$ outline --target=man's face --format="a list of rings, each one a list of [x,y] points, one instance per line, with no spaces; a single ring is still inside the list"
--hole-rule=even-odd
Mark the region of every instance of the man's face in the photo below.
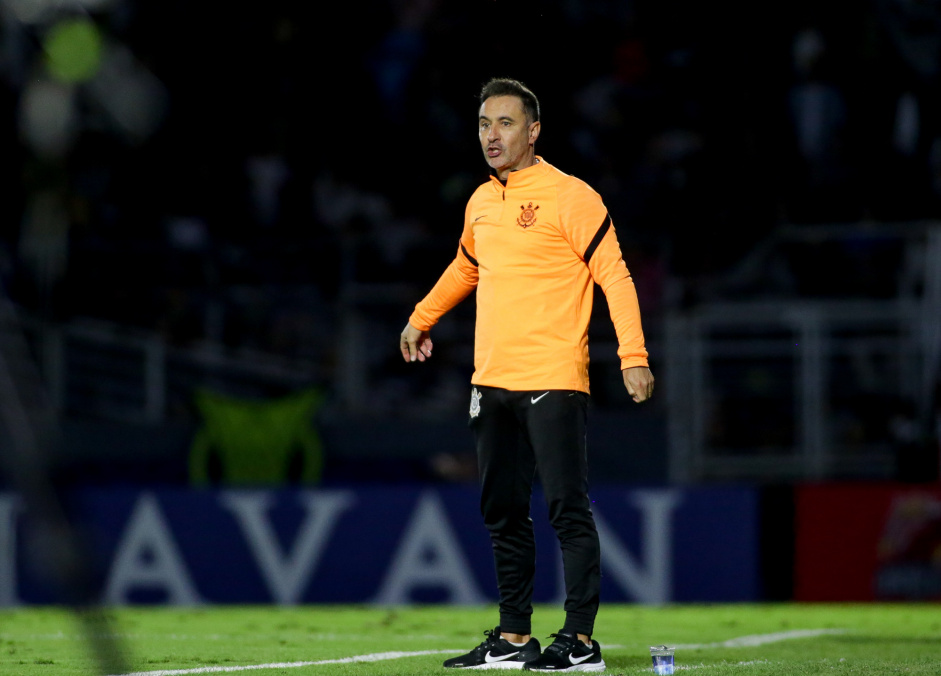
[[[510,171],[524,168],[532,164],[534,155],[532,147],[539,133],[540,122],[528,123],[521,99],[515,96],[498,96],[486,99],[479,109],[479,140],[487,162],[497,173],[500,178],[505,180]]]

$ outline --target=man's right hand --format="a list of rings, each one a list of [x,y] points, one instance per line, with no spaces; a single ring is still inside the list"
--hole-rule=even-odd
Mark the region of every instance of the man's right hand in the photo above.
[[[415,328],[409,323],[402,332],[400,338],[400,347],[403,358],[406,362],[423,361],[431,357],[433,345],[428,331],[422,331]]]

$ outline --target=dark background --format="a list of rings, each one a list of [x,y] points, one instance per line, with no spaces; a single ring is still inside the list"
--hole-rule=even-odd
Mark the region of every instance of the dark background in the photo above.
[[[418,367],[402,364],[395,344],[409,313],[454,255],[467,197],[488,175],[475,136],[478,89],[492,75],[519,78],[540,96],[543,126],[537,153],[598,189],[613,216],[623,253],[638,287],[654,372],[664,372],[663,320],[670,313],[729,298],[894,298],[905,253],[893,238],[871,240],[873,227],[941,218],[941,3],[845,0],[749,3],[670,0],[511,2],[503,0],[312,3],[272,1],[239,9],[168,0],[127,0],[42,10],[44,3],[4,3],[0,65],[0,277],[31,330],[43,363],[41,336],[55,327],[90,326],[111,335],[128,356],[75,360],[60,410],[69,448],[86,479],[186,483],[190,441],[202,422],[192,396],[200,387],[260,400],[313,386],[325,395],[315,421],[324,446],[324,480],[468,480],[470,437],[463,426],[471,361],[473,306],[468,300],[436,329],[436,359]],[[660,482],[667,476],[665,396],[635,410],[621,388],[602,297],[593,324],[593,447],[604,479]],[[768,274],[730,292],[723,281],[783,226],[820,227],[853,223],[870,237],[829,242],[790,256],[785,277]],[[112,402],[144,396],[103,391],[110,375],[128,370],[136,340],[155,340],[167,350],[165,406],[144,421]],[[50,36],[58,24],[77,18],[93,24],[104,44],[98,67],[70,81],[50,69]],[[236,369],[210,369],[205,352],[278,373],[277,377],[238,379]],[[729,423],[748,447],[766,431],[743,406]],[[624,429],[631,429],[631,453],[624,454]],[[353,387],[352,371],[367,371]]]

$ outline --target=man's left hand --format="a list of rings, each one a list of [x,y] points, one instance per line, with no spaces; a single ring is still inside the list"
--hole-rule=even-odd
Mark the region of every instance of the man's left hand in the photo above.
[[[648,367],[631,367],[622,370],[623,381],[628,393],[636,403],[644,402],[652,396],[654,389],[654,378]]]

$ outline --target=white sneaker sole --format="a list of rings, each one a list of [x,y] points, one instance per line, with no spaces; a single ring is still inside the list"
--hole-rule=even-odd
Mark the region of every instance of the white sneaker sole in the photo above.
[[[562,669],[545,669],[531,668],[528,670],[532,671],[545,673],[576,672],[596,672],[603,671],[607,668],[603,660],[597,663],[583,663],[575,665]]]
[[[466,667],[461,668],[463,669],[484,670],[499,669],[505,670],[514,669],[521,670],[524,664],[523,662],[515,661],[499,661],[497,662],[489,663]]]

